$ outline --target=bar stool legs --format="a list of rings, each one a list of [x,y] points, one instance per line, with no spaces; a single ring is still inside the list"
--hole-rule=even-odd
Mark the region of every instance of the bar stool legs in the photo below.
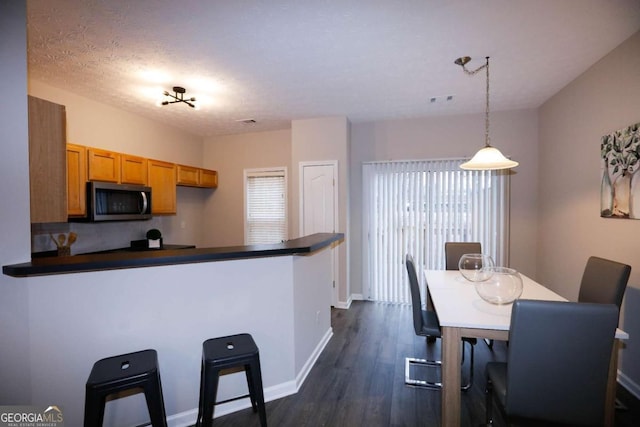
[[[215,405],[243,398],[250,397],[253,412],[258,412],[262,427],[267,427],[267,421],[258,349],[250,334],[240,334],[225,337],[210,339],[203,343],[203,353],[201,371],[201,381],[199,411],[196,426],[199,427],[203,426],[208,427],[212,425]],[[249,394],[218,402],[216,400],[220,371],[225,369],[243,366],[246,375]]]

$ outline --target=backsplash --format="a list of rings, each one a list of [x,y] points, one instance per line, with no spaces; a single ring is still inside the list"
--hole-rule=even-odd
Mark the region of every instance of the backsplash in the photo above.
[[[32,224],[31,229],[31,244],[32,252],[39,252],[56,250],[56,246],[49,236],[50,232],[54,237],[61,233],[76,232],[77,240],[71,247],[71,255],[130,246],[130,241],[144,239],[148,230],[154,228],[162,230],[162,218],[156,217],[145,221],[130,221],[87,223],[66,223]]]
[[[199,247],[206,247],[215,246],[215,242],[211,241],[208,237],[203,215],[205,202],[211,194],[201,189],[189,187],[177,187],[177,194],[178,211],[176,215],[158,215],[149,220],[89,223],[75,222],[65,223],[31,224],[31,253],[57,250],[49,235],[50,232],[54,237],[61,233],[67,234],[74,231],[77,235],[77,240],[71,247],[71,255],[128,247],[131,241],[145,239],[146,233],[149,229],[155,228],[161,231],[164,243],[195,245]]]

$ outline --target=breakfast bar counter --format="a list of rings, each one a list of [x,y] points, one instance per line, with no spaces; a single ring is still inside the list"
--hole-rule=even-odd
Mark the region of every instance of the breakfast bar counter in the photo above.
[[[206,339],[242,333],[250,333],[259,348],[265,399],[269,401],[296,393],[332,335],[330,315],[333,280],[333,252],[345,237],[340,232],[312,235],[272,245],[114,253],[34,259],[27,263],[3,266],[8,286],[23,294],[27,326],[22,326],[28,345],[19,353],[9,355],[27,360],[28,372],[24,372],[24,382],[0,384],[6,394],[20,388],[28,391],[31,403],[62,406],[66,425],[82,425],[85,385],[93,364],[102,358],[148,349],[157,351],[168,423],[170,427],[194,425],[198,409],[202,344]],[[143,393],[107,401],[104,426],[142,425],[149,421]],[[246,379],[242,371],[220,377],[218,399],[222,401],[246,394]],[[216,405],[216,416],[252,406],[247,398]]]
[[[3,266],[3,274],[15,277],[24,277],[40,275],[94,271],[191,263],[229,260],[238,259],[303,254],[307,254],[323,248],[343,239],[345,234],[339,233],[317,233],[311,235],[289,240],[282,243],[225,247],[183,249],[177,250],[164,250],[136,252],[99,253],[59,257],[37,258],[25,263]]]

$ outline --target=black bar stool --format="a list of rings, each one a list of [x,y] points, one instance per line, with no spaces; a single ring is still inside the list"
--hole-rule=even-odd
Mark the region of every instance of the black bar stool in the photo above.
[[[212,425],[215,405],[243,398],[250,396],[253,411],[259,413],[261,426],[266,427],[267,424],[258,348],[250,334],[240,334],[206,340],[203,344],[203,354],[202,361],[199,410],[196,427],[204,426],[208,427]],[[237,367],[244,367],[247,379],[249,394],[218,402],[216,400],[219,376],[221,370]]]
[[[102,359],[94,364],[86,384],[84,427],[101,427],[103,423],[106,396],[118,392],[135,388],[143,388],[151,421],[153,427],[167,427],[166,418],[156,351],[151,349]]]

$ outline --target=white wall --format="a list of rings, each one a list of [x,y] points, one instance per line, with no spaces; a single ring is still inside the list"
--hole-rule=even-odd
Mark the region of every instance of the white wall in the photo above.
[[[374,161],[469,157],[484,145],[484,115],[469,115],[386,121],[353,124],[351,134],[351,160],[350,164],[351,184],[351,275],[352,291],[353,295],[362,294],[366,298],[367,289],[362,289],[363,280],[362,271],[363,266],[362,193],[362,162]],[[537,192],[538,164],[537,160],[538,124],[537,112],[533,109],[491,113],[491,131],[492,145],[497,147],[506,155],[521,163],[513,170],[511,180],[511,254],[510,265],[532,278],[536,278],[536,265],[535,261],[537,238]]]
[[[208,246],[223,246],[244,245],[244,169],[276,167],[287,167],[289,187],[291,188],[291,130],[280,131],[257,132],[208,138],[204,143],[204,163],[206,167],[217,170],[219,174],[219,187],[207,201],[203,221],[202,236]],[[291,225],[289,223],[289,237],[293,238]],[[291,212],[291,199],[289,202]]]
[[[26,7],[26,1],[0,2],[0,77],[0,91],[8,102],[0,102],[0,144],[2,151],[0,158],[0,176],[3,184],[0,188],[0,218],[0,234],[4,237],[0,249],[0,265],[12,264],[29,259],[30,250],[29,237],[30,231],[29,220],[29,175],[27,106]],[[31,399],[31,381],[28,318],[28,290],[23,281],[0,274],[0,385],[0,404],[23,404]]]
[[[640,121],[640,33],[636,33],[544,104],[540,109],[540,190],[538,268],[540,281],[571,300],[577,300],[582,272],[589,256],[594,255],[630,264],[632,271],[622,310],[621,325],[631,336],[621,354],[621,367],[626,385],[640,397],[640,264],[637,259],[640,248],[640,221],[600,218],[600,190],[601,176],[600,137]]]
[[[349,249],[351,244],[350,229],[350,184],[349,165],[350,143],[350,123],[345,116],[331,117],[297,120],[292,121],[292,147],[291,151],[293,172],[291,176],[293,177],[289,201],[291,209],[291,225],[294,233],[292,237],[300,237],[300,185],[299,166],[301,162],[318,161],[338,161],[337,189],[338,193],[338,222],[336,232],[345,233],[345,242],[337,247],[338,254],[337,277],[337,293],[338,307],[346,306],[350,303],[351,292],[349,280],[351,264],[349,260]]]

